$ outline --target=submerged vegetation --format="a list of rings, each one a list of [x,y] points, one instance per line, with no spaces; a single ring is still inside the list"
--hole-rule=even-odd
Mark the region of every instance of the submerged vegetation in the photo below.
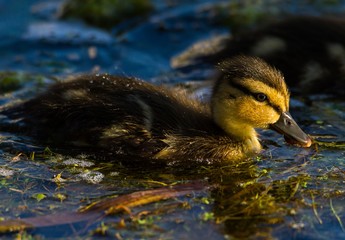
[[[79,156],[77,163],[63,168],[62,173],[58,166],[71,159],[52,153],[41,155],[37,153],[35,157],[44,156],[46,165],[52,167],[52,171],[59,174],[49,181],[41,179],[41,184],[37,185],[37,178],[23,173],[14,183],[10,178],[1,182],[1,192],[14,191],[26,199],[24,206],[14,202],[12,206],[22,206],[15,211],[22,217],[18,220],[4,218],[0,225],[1,232],[9,232],[29,229],[37,234],[52,227],[59,226],[69,229],[68,225],[73,224],[80,234],[100,235],[130,237],[133,230],[142,236],[161,236],[172,237],[170,230],[179,229],[178,234],[191,236],[191,228],[211,223],[214,228],[204,228],[205,234],[215,235],[219,228],[225,233],[240,238],[268,238],[290,236],[297,233],[306,238],[325,234],[318,231],[326,231],[328,236],[335,238],[343,235],[345,212],[342,206],[345,195],[343,184],[345,180],[345,166],[340,159],[320,159],[315,148],[307,154],[296,152],[295,160],[279,159],[275,156],[268,157],[262,156],[258,162],[249,161],[239,164],[220,167],[211,166],[180,170],[173,167],[155,168],[140,170],[134,167],[127,167],[109,163],[81,164],[85,156]],[[93,183],[94,186],[84,187],[83,180],[78,178],[76,172],[99,171],[105,176],[102,183]],[[91,232],[85,232],[87,226],[95,226]],[[41,211],[41,216],[25,217]],[[42,206],[49,206],[42,217]],[[15,171],[14,162],[7,167]],[[83,206],[75,212],[75,204]],[[78,191],[78,197],[74,196],[76,187]],[[30,161],[43,161],[38,158]],[[21,159],[18,163],[29,160]],[[331,224],[332,230],[327,229]],[[328,168],[331,164],[335,167]],[[78,199],[82,200],[79,204]]]
[[[234,0],[229,0],[226,4],[218,6],[216,9],[216,15],[221,23],[230,28],[231,32],[236,34],[256,27],[256,26],[265,24],[294,14],[300,10],[302,11],[308,9],[313,13],[318,12],[327,12],[328,8],[331,12],[334,7],[338,7],[345,2],[341,0],[324,0],[302,1],[292,1],[288,3],[283,0],[248,0],[244,1]]]
[[[25,84],[40,86],[43,86],[45,82],[44,80],[45,80],[43,76],[36,74],[38,75],[32,74],[19,72],[7,71],[1,71],[0,74],[0,94],[4,94],[6,93],[15,91],[24,88]]]
[[[153,10],[153,6],[150,0],[128,0],[124,1],[118,0],[67,0],[63,5],[61,11],[61,17],[66,18],[83,19],[86,23],[103,28],[110,28],[123,21],[134,17],[145,16]]]

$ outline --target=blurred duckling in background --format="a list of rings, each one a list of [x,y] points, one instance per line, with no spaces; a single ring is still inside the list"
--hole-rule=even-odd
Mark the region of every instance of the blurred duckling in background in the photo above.
[[[345,20],[327,17],[298,16],[300,17],[291,17],[284,20],[263,26],[255,30],[239,33],[232,36],[221,37],[214,40],[196,44],[186,51],[172,60],[172,65],[176,68],[191,65],[209,63],[212,65],[230,57],[241,54],[260,57],[273,66],[280,70],[284,74],[287,84],[292,87],[292,91],[305,96],[309,94],[329,94],[343,98],[345,98]]]
[[[281,73],[258,58],[240,56],[219,64],[224,76],[216,82],[213,92],[210,107],[181,92],[150,84],[137,79],[105,75],[80,76],[75,79],[56,84],[43,94],[18,106],[2,110],[1,114],[25,127],[25,132],[41,141],[45,141],[58,146],[85,148],[97,152],[103,151],[116,155],[123,155],[156,159],[172,159],[177,161],[192,160],[205,160],[211,162],[239,161],[259,153],[261,148],[255,128],[271,128],[285,135],[288,142],[306,147],[311,146],[311,140],[299,127],[289,114],[289,93]]]

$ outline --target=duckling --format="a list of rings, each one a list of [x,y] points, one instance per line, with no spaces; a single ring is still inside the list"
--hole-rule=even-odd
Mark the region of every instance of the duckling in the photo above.
[[[229,37],[223,37],[216,41],[214,39],[214,46],[209,48],[215,50],[201,55],[200,47],[194,46],[173,60],[174,67],[179,67],[178,63],[191,62],[188,58],[194,58],[194,64],[204,64],[208,62],[213,66],[216,63],[236,55],[242,54],[259,57],[278,69],[284,74],[287,84],[291,87],[293,91],[301,95],[306,96],[310,94],[329,94],[345,98],[345,20],[338,18],[306,16],[296,16],[287,18],[283,20],[264,25],[253,30],[239,32]]]
[[[82,76],[52,86],[47,92],[20,105],[4,110],[0,113],[26,127],[25,132],[41,141],[49,142],[59,146],[80,147],[97,152],[105,151],[115,155],[124,155],[157,159],[189,160],[196,159],[217,162],[242,160],[259,153],[261,148],[255,128],[271,128],[285,135],[290,142],[307,147],[311,146],[311,139],[299,127],[289,114],[289,93],[281,73],[258,58],[239,56],[222,63],[219,67],[225,75],[214,86],[211,103],[206,105],[182,92],[158,86],[130,77],[111,76],[106,74]]]

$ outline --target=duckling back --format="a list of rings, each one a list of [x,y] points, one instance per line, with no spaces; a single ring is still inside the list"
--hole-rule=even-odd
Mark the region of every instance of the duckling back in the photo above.
[[[211,117],[209,107],[189,97],[180,91],[176,92],[132,78],[103,75],[94,75],[90,76],[82,76],[75,79],[54,85],[45,93],[21,105],[6,110],[1,113],[11,119],[18,119],[17,124],[25,127],[25,133],[34,137],[40,141],[59,146],[80,147],[90,149],[100,149],[113,154],[121,154],[155,158],[190,157],[197,155],[194,148],[186,148],[186,144],[192,144],[191,139],[201,138],[224,135],[221,129],[215,125]]]

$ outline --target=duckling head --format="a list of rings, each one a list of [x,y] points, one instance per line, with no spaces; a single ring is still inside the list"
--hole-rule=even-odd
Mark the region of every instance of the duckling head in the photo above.
[[[218,80],[214,87],[211,103],[213,119],[224,131],[235,139],[246,142],[249,148],[255,151],[261,149],[261,145],[258,141],[255,128],[270,128],[284,135],[287,142],[306,147],[311,146],[311,140],[308,135],[304,133],[293,119],[289,113],[289,93],[283,75],[277,70],[258,58],[242,56],[238,56],[219,64],[219,68],[223,73],[223,77]]]

